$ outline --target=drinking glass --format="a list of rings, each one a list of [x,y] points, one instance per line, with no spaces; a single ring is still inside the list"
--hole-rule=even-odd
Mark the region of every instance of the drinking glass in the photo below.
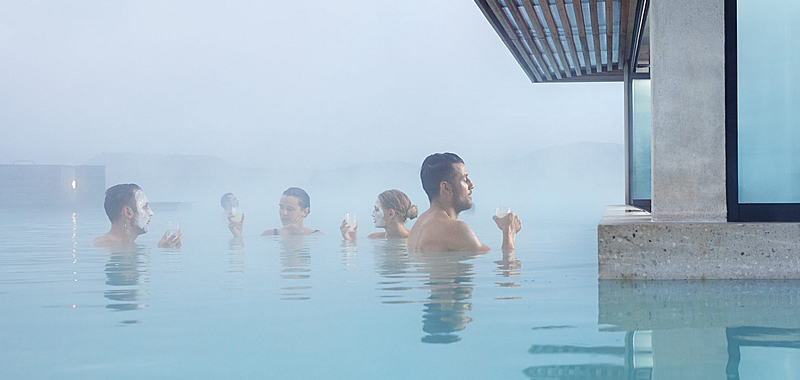
[[[508,215],[511,211],[511,207],[503,206],[498,206],[497,208],[496,206],[496,211],[495,215],[499,218],[502,218]]]
[[[231,207],[231,213],[232,215],[231,220],[235,222],[239,223],[242,221],[243,213],[242,208],[238,206],[233,206],[235,207]]]
[[[356,213],[346,213],[345,219],[348,230],[354,230],[357,225],[357,218]]]
[[[180,230],[180,223],[177,221],[169,221],[168,224],[167,231],[167,235],[170,236],[174,233]]]

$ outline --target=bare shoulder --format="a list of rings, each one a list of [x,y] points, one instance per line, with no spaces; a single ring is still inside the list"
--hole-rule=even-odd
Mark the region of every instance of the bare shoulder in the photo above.
[[[275,232],[278,230],[276,229],[269,229],[265,231],[260,235],[263,236],[272,236],[277,234]]]
[[[446,237],[447,247],[449,250],[462,251],[470,251],[481,252],[488,251],[489,247],[480,242],[473,230],[467,223],[460,221],[452,221],[448,223],[447,230],[442,232]]]
[[[442,222],[438,229],[438,233],[442,235],[447,240],[457,245],[465,240],[477,239],[475,234],[471,227],[466,222],[455,220],[448,220]]]
[[[369,234],[367,237],[367,238],[372,239],[381,239],[386,238],[387,233],[385,232],[374,232],[376,233]]]
[[[312,235],[325,235],[322,231],[318,230],[315,230],[310,233]]]
[[[470,226],[466,223],[462,221],[457,220],[453,220],[445,225],[448,230],[447,232],[450,234],[462,237],[467,236],[475,236],[474,232]]]
[[[96,247],[108,247],[114,245],[115,242],[106,234],[104,234],[97,237],[92,241],[92,245]]]

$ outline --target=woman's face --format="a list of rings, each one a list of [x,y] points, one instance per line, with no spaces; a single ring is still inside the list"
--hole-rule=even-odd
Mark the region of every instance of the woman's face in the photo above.
[[[279,212],[282,225],[297,224],[302,224],[302,221],[308,213],[308,208],[301,208],[299,204],[299,198],[292,196],[282,195],[279,204]]]
[[[374,224],[376,228],[383,228],[386,226],[385,213],[382,204],[378,198],[375,203],[372,215]]]

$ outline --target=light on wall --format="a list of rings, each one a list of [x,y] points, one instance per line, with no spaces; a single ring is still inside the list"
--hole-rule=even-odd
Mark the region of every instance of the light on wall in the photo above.
[[[76,180],[72,180],[71,185],[73,189],[76,189]]]

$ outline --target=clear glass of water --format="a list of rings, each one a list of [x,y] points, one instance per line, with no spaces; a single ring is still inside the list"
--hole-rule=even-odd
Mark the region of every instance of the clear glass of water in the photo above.
[[[505,206],[497,206],[495,212],[496,210],[495,214],[498,218],[502,218],[508,215],[511,211],[511,207]]]
[[[346,213],[345,219],[348,230],[354,230],[357,225],[357,217],[356,213]]]
[[[180,230],[180,223],[177,221],[169,221],[168,224],[167,228],[167,232],[168,236],[169,236],[176,232]]]
[[[235,207],[231,207],[231,213],[232,215],[231,220],[235,222],[239,223],[242,221],[243,213],[242,208],[238,206],[233,206]]]

